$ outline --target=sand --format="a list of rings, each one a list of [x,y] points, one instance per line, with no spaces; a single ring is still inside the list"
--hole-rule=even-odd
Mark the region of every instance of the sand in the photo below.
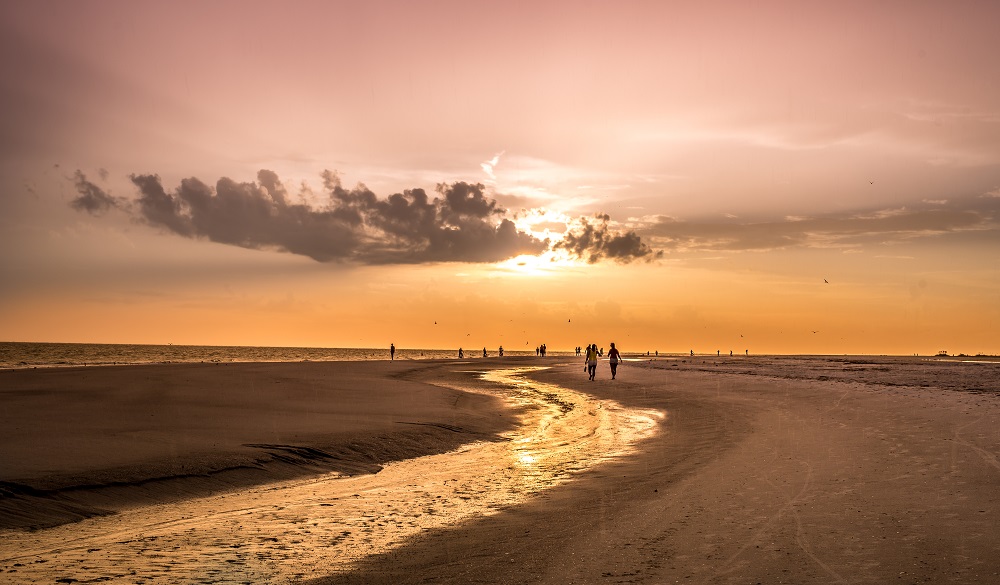
[[[9,528],[0,534],[0,575],[12,582],[52,582],[55,578],[89,580],[118,546],[130,546],[114,564],[131,563],[132,569],[107,576],[110,582],[269,582],[273,579],[326,583],[854,583],[995,582],[1000,580],[1000,365],[896,358],[723,358],[630,361],[611,382],[605,363],[590,383],[578,359],[476,360],[469,362],[159,366],[0,373],[3,501],[0,515]],[[137,533],[105,535],[100,551],[68,539],[101,538],[102,523],[181,513],[180,527],[208,508],[197,527],[228,526],[214,537],[236,552],[200,556],[201,579],[181,572],[184,551],[199,546],[147,524]],[[534,402],[515,403],[503,398],[521,391],[514,383],[477,381],[470,369],[542,365],[550,368],[519,374],[536,385]],[[354,555],[339,562],[331,531],[349,524]],[[261,532],[262,516],[277,517],[268,527],[296,526],[287,537]],[[297,557],[306,569],[290,575],[281,564]],[[299,502],[289,518],[274,499]],[[528,441],[549,441],[542,450],[525,451]],[[653,432],[643,432],[642,421],[655,420]],[[320,475],[330,469],[353,477]],[[80,508],[70,513],[51,501]],[[636,430],[622,439],[614,430]],[[568,454],[544,461],[547,452]],[[23,525],[51,526],[25,532]]]
[[[513,424],[496,399],[406,380],[416,362],[347,362],[244,364],[192,364],[0,371],[0,458],[3,462],[0,489],[8,496],[0,500],[0,528],[46,527],[143,503],[183,499],[276,480],[334,471],[349,475],[377,472],[385,462],[449,450],[472,441],[489,439]]]

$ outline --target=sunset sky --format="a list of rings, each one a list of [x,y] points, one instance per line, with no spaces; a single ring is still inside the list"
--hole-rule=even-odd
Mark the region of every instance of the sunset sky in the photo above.
[[[1000,3],[895,1],[823,2],[55,2],[0,3],[0,189],[0,340],[289,346],[532,349],[541,342],[554,350],[614,341],[625,351],[871,354],[1000,353]]]

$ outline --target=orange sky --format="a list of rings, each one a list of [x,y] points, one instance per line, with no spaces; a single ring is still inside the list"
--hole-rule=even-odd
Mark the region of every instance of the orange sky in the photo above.
[[[557,349],[614,341],[626,351],[793,353],[1000,353],[1000,44],[994,31],[1000,9],[995,3],[881,2],[646,3],[554,2],[509,6],[472,2],[72,3],[42,1],[0,5],[0,99],[4,108],[0,168],[0,340],[263,345],[534,348],[540,342]]]

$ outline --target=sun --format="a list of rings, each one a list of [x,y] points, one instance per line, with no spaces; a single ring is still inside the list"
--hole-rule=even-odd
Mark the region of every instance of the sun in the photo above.
[[[548,276],[556,274],[568,268],[575,267],[581,264],[579,260],[572,257],[564,251],[556,251],[550,250],[538,255],[520,255],[497,264],[498,268],[512,275],[531,276]]]

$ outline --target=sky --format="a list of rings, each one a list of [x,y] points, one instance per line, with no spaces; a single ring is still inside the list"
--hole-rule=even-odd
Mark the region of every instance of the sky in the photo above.
[[[757,2],[155,2],[0,2],[0,341],[367,347],[557,349],[614,342],[624,351],[819,354],[1000,354],[1000,36],[1000,3],[959,1]]]

